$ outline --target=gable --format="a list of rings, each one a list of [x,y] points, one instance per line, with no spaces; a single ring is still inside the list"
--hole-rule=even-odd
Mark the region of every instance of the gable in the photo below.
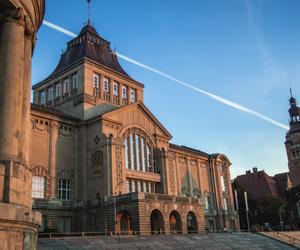
[[[169,140],[173,137],[171,135],[164,127],[150,111],[142,102],[137,102],[132,104],[131,104],[104,114],[101,117],[102,120],[107,120],[115,122],[121,125],[120,128],[120,134],[123,134],[128,128],[133,127],[139,127],[146,131],[147,133],[165,138]]]

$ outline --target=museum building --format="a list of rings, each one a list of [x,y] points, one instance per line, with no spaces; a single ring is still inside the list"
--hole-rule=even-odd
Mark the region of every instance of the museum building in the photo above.
[[[58,65],[46,79],[33,86],[33,103],[31,107],[31,150],[29,158],[29,164],[32,175],[32,188],[33,208],[42,213],[42,225],[39,232],[94,232],[131,234],[174,233],[202,232],[206,230],[233,230],[239,228],[236,215],[231,185],[229,159],[223,154],[209,154],[189,147],[176,145],[171,143],[172,136],[144,104],[144,85],[130,77],[119,64],[116,54],[110,49],[110,43],[98,35],[94,27],[89,23],[82,28],[77,37],[68,42],[66,50],[62,54]]]

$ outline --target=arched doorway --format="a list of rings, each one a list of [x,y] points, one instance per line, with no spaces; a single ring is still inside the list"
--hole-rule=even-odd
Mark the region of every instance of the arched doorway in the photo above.
[[[188,233],[197,233],[198,231],[198,226],[197,219],[194,213],[190,211],[189,213],[188,211],[187,218],[187,229]]]
[[[162,213],[158,210],[157,209],[153,210],[150,217],[151,223],[151,234],[160,234],[164,233],[164,221]]]
[[[178,212],[174,210],[175,211],[172,211],[169,218],[170,228],[170,232],[173,233],[182,233],[182,223],[181,218]]]
[[[121,211],[117,216],[117,220],[116,231],[118,234],[129,235],[127,234],[132,234],[132,219],[130,213],[127,211]]]

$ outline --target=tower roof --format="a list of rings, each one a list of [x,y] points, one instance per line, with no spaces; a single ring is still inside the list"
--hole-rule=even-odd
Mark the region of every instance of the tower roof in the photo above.
[[[128,77],[130,77],[121,66],[118,61],[116,54],[112,51],[110,47],[110,43],[101,37],[99,35],[94,27],[89,23],[83,27],[78,36],[69,42],[66,50],[61,56],[60,60],[55,70],[51,73],[49,77],[50,77],[62,71],[78,61],[85,58],[89,59],[93,61],[97,64],[99,64],[119,73]]]

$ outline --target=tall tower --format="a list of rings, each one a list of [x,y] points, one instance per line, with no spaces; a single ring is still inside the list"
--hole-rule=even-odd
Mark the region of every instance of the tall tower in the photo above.
[[[290,103],[290,107],[289,111],[290,117],[290,128],[288,132],[287,132],[285,144],[287,153],[289,170],[290,176],[292,183],[293,187],[300,184],[300,109],[297,105],[296,100],[293,96],[291,91],[291,97],[289,101]]]

